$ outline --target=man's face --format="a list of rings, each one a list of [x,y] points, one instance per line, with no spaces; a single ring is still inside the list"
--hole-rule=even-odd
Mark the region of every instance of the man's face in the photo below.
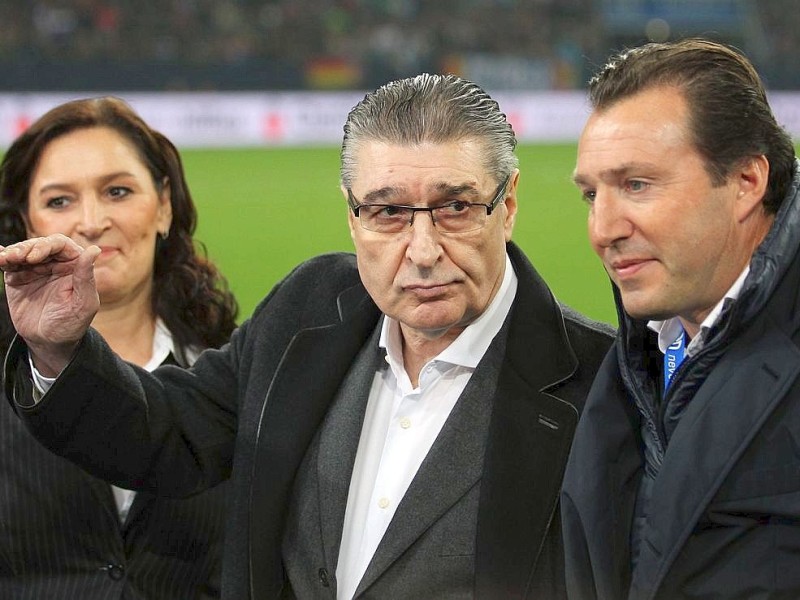
[[[505,264],[505,244],[511,237],[516,208],[517,173],[513,173],[504,199],[487,218],[483,228],[463,233],[445,233],[437,230],[428,212],[416,212],[412,225],[397,233],[378,233],[364,229],[357,218],[349,210],[349,227],[356,251],[360,277],[370,295],[383,312],[399,321],[405,338],[412,335],[426,339],[454,337],[485,310],[502,282]],[[432,207],[456,200],[489,204],[499,183],[482,166],[483,147],[473,139],[451,143],[404,146],[368,141],[361,144],[356,153],[357,166],[351,192],[357,202]]]
[[[679,315],[687,323],[699,324],[728,290],[748,261],[768,218],[759,207],[768,170],[765,159],[734,170],[723,185],[714,187],[701,156],[693,146],[687,124],[688,110],[683,94],[673,87],[659,87],[638,93],[590,116],[579,142],[575,180],[589,204],[588,230],[591,243],[620,292],[625,309],[634,318],[662,319]]]

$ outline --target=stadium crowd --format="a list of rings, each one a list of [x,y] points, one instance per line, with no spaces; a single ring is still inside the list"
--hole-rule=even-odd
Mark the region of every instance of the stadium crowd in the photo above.
[[[426,70],[441,71],[452,67],[459,59],[472,54],[521,58],[565,65],[570,76],[554,78],[553,87],[579,87],[615,42],[604,37],[600,0],[349,0],[171,0],[154,4],[131,0],[7,0],[0,5],[0,68],[7,72],[3,87],[46,87],[48,78],[64,78],[73,66],[85,65],[114,86],[115,75],[133,85],[152,86],[153,74],[142,76],[145,70],[161,71],[160,87],[204,87],[190,73],[197,68],[228,70],[249,69],[253,89],[315,87],[308,74],[320,66],[336,75],[323,81],[336,87],[375,87],[387,80]],[[772,86],[787,87],[799,85],[792,52],[800,42],[800,18],[792,0],[775,0],[757,5],[763,30],[768,31],[759,62]],[[206,86],[215,88],[247,85],[246,77],[225,84],[225,76],[210,74]],[[109,71],[109,61],[120,68]]]
[[[117,61],[152,61],[234,65],[249,61],[275,61],[301,70],[320,58],[335,58],[357,66],[367,74],[378,70],[381,79],[440,66],[452,55],[477,52],[548,58],[555,52],[566,53],[579,60],[592,20],[583,17],[591,11],[592,0],[556,0],[514,1],[483,0],[424,2],[420,0],[172,0],[162,3],[144,3],[127,0],[9,0],[0,6],[0,59],[36,61],[93,61],[100,57],[110,57]]]

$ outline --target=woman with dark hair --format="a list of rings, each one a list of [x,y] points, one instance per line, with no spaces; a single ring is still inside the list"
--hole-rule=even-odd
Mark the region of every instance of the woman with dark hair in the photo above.
[[[163,363],[188,367],[203,348],[222,346],[234,328],[238,307],[216,267],[197,252],[193,238],[197,217],[178,152],[169,140],[149,127],[126,103],[114,97],[77,100],[56,107],[40,118],[10,146],[0,166],[0,244],[7,245],[30,237],[62,233],[84,246],[97,245],[102,251],[94,266],[101,305],[92,325],[120,356],[150,371]],[[17,419],[7,401],[0,399],[0,597],[16,599],[182,599],[218,597],[224,518],[224,485],[187,499],[164,499],[148,493],[122,490],[94,478],[40,446]],[[0,351],[4,354],[14,334],[4,296],[0,306]]]

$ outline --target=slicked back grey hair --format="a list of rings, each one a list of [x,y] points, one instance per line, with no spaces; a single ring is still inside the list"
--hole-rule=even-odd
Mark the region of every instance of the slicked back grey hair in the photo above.
[[[473,139],[484,145],[485,168],[499,183],[517,167],[518,159],[514,153],[516,142],[515,134],[505,115],[500,110],[498,103],[476,84],[453,75],[420,74],[414,77],[392,81],[370,93],[350,111],[344,126],[344,136],[341,151],[341,184],[347,188],[351,187],[355,175],[357,150],[360,144],[369,141],[405,146],[414,146],[426,142],[438,144]]]

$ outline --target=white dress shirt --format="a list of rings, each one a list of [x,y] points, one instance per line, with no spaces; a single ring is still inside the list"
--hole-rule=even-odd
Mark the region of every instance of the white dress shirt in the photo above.
[[[419,375],[419,386],[413,388],[404,367],[401,335],[398,321],[384,316],[379,345],[385,349],[388,367],[377,372],[370,391],[362,430],[349,489],[339,556],[336,572],[338,600],[351,600],[399,504],[477,366],[501,327],[512,305],[517,290],[517,278],[507,256],[504,277],[498,292],[482,315],[472,323],[442,352],[424,365]]]

